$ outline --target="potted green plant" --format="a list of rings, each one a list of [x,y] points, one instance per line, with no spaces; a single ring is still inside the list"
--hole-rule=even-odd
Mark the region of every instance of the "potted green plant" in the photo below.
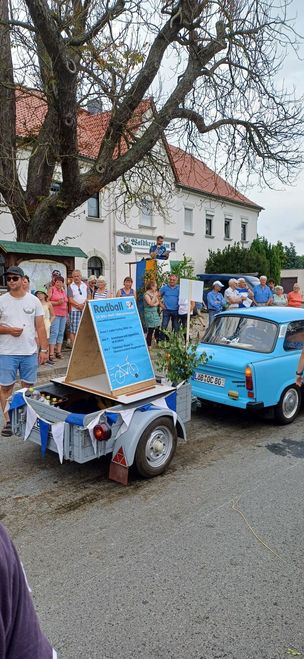
[[[207,363],[207,356],[205,352],[198,355],[197,350],[198,341],[191,342],[187,347],[185,340],[185,333],[183,327],[177,332],[162,331],[165,336],[165,340],[160,343],[155,361],[157,372],[171,384],[177,388],[177,412],[185,422],[191,419],[191,403],[192,399],[191,392],[191,386],[189,380],[194,370],[203,364]]]

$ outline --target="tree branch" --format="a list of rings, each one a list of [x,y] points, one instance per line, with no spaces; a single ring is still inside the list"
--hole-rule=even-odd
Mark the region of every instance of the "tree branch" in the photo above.
[[[103,28],[106,24],[113,20],[120,15],[124,11],[125,7],[125,0],[117,0],[113,7],[107,10],[99,20],[83,35],[78,38],[72,38],[67,41],[67,45],[74,47],[78,47],[83,45],[97,35]]]

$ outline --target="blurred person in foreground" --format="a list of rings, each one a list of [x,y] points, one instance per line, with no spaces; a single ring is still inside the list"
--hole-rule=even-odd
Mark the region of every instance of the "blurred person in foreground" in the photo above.
[[[40,629],[38,618],[34,608],[30,590],[23,567],[15,547],[4,527],[0,523],[0,655],[1,659],[56,659],[57,655]]]

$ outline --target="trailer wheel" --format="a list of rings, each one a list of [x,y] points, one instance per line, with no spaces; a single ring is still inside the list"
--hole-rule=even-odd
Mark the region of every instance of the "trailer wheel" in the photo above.
[[[135,455],[135,465],[140,475],[147,478],[153,477],[163,473],[171,461],[175,452],[177,443],[177,433],[172,419],[167,417],[162,417],[152,421],[142,434],[138,443]]]
[[[278,424],[285,425],[291,423],[295,419],[299,412],[301,404],[301,391],[298,386],[294,385],[287,388],[282,394],[279,403],[275,406],[274,411],[275,415],[275,419]]]

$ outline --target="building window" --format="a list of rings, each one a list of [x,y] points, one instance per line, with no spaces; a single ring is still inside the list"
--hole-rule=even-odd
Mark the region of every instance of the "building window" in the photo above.
[[[192,233],[193,231],[193,209],[191,208],[184,208],[184,231]]]
[[[104,265],[102,260],[98,257],[94,256],[95,257],[90,257],[88,260],[88,277],[92,276],[90,275],[95,275],[96,278],[104,274]]]
[[[231,220],[226,218],[225,217],[224,224],[224,238],[226,239],[230,239],[231,237]]]
[[[242,222],[241,225],[241,240],[242,242],[246,242],[247,240],[247,224],[246,222]]]
[[[152,201],[148,199],[143,199],[141,202],[141,220],[140,224],[143,226],[150,227],[152,226]]]
[[[99,193],[97,193],[91,196],[88,200],[88,216],[91,217],[96,218],[100,218],[100,208],[99,197]]]
[[[214,234],[212,233],[213,227],[213,215],[208,215],[207,213],[206,217],[205,226],[205,235],[207,236],[211,236]]]

